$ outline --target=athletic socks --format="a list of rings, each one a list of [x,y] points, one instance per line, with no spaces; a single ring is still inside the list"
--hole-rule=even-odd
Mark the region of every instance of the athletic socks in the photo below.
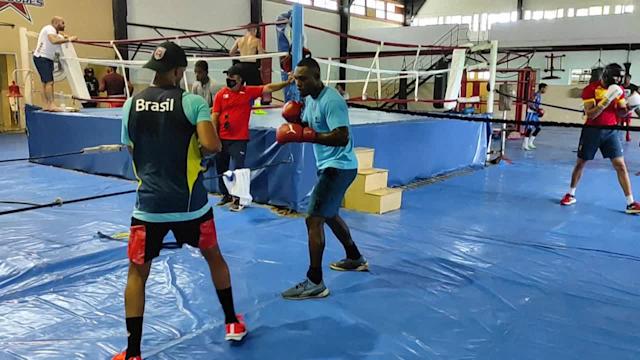
[[[229,324],[238,322],[235,312],[231,287],[220,290],[216,289],[217,295],[225,316],[225,323]]]
[[[529,144],[530,146],[534,145],[534,141],[536,137],[535,136],[531,136],[529,140]]]
[[[308,279],[314,283],[316,285],[321,283],[323,278],[322,274],[322,270],[320,267],[316,268],[310,266],[308,270],[307,275]]]
[[[125,358],[127,359],[131,357],[140,356],[141,352],[140,348],[143,322],[143,317],[134,317],[130,318],[126,318],[126,324],[128,335],[128,341],[127,350]]]
[[[629,205],[633,203],[634,202],[634,198],[633,195],[630,195],[626,196],[627,205]]]
[[[575,196],[576,188],[570,188],[569,192],[568,192],[571,196]]]

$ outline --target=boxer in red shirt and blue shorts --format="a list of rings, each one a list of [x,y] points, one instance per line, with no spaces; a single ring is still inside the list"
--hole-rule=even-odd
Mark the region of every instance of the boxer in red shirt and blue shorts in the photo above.
[[[640,213],[640,204],[634,201],[631,185],[623,155],[622,145],[617,130],[605,128],[609,126],[617,125],[619,116],[628,112],[627,101],[624,95],[624,91],[621,85],[624,75],[624,69],[618,64],[613,63],[605,67],[601,80],[590,84],[583,90],[582,97],[587,118],[586,125],[594,125],[600,127],[586,127],[582,129],[578,151],[578,158],[572,174],[570,190],[562,199],[560,203],[566,206],[576,204],[575,192],[587,161],[593,160],[599,148],[604,158],[609,158],[617,174],[618,180],[627,200],[626,212],[630,214]]]

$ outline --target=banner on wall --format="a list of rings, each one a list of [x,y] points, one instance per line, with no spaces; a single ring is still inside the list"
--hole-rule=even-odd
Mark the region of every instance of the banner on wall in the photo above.
[[[32,19],[28,7],[31,6],[40,7],[44,7],[44,0],[5,0],[0,2],[0,13],[10,10],[14,11],[23,17],[28,21],[32,23]]]

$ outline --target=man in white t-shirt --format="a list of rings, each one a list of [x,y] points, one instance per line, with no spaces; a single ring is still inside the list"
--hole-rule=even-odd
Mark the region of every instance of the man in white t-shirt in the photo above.
[[[60,111],[64,110],[55,106],[54,101],[54,80],[53,76],[55,55],[60,51],[60,44],[76,40],[76,36],[69,36],[63,33],[65,29],[65,22],[62,17],[56,16],[52,20],[50,25],[47,25],[42,28],[39,34],[37,46],[33,53],[33,61],[40,76],[43,87],[43,96],[45,103],[44,111]]]
[[[192,93],[202,96],[205,99],[211,109],[213,104],[213,100],[218,89],[215,87],[215,83],[208,75],[208,62],[201,60],[196,62],[195,67],[196,80],[192,86]]]

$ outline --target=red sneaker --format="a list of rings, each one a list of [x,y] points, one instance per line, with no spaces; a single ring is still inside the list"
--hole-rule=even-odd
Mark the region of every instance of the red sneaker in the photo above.
[[[567,206],[572,205],[576,203],[576,199],[575,196],[571,195],[568,192],[562,199],[560,202],[561,205]]]
[[[140,356],[130,357],[127,359],[126,356],[126,350],[116,355],[112,358],[112,360],[142,360],[142,357]]]
[[[226,331],[225,340],[230,341],[240,341],[247,335],[247,331],[243,316],[238,314],[236,316],[239,322],[234,323],[226,324],[225,329]]]
[[[636,202],[634,202],[626,206],[626,213],[631,214],[636,214],[640,213],[640,203]]]

